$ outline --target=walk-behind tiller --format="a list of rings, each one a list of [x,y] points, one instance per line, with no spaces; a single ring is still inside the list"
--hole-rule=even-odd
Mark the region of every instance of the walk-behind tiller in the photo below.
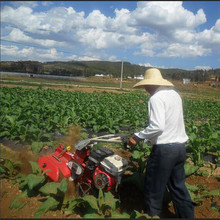
[[[118,184],[120,184],[121,178],[128,166],[128,161],[120,156],[116,154],[111,150],[105,147],[101,147],[97,149],[92,149],[94,145],[100,142],[117,143],[121,143],[126,144],[125,138],[129,135],[105,135],[96,138],[88,139],[80,141],[76,146],[76,152],[70,152],[70,147],[65,147],[61,144],[58,145],[54,153],[39,158],[38,162],[42,170],[45,171],[49,178],[54,181],[58,181],[61,173],[66,178],[75,182],[78,187],[80,195],[84,195],[90,191],[94,186],[98,189],[102,189],[105,191],[109,191]]]

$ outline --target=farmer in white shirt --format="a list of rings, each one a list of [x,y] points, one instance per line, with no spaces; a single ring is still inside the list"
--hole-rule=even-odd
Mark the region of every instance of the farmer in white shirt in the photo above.
[[[148,103],[149,125],[144,130],[134,133],[127,143],[131,146],[136,146],[141,140],[147,140],[151,142],[152,146],[152,151],[148,159],[147,163],[145,181],[145,190],[144,194],[147,213],[151,216],[156,216],[160,214],[164,194],[167,186],[172,198],[176,214],[181,218],[194,218],[194,205],[191,199],[188,191],[185,185],[185,175],[184,168],[186,149],[185,144],[188,139],[186,134],[183,115],[182,100],[178,93],[171,87],[175,86],[170,82],[164,79],[163,78],[159,70],[155,68],[146,70],[144,79],[134,85],[134,88],[144,88],[151,96]]]

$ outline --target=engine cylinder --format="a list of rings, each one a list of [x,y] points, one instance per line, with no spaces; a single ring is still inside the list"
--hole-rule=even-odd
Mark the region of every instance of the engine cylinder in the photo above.
[[[115,177],[104,171],[99,168],[101,167],[97,167],[94,172],[93,174],[93,178],[94,184],[97,189],[103,189],[104,191],[108,191],[115,186],[116,182],[116,181]]]

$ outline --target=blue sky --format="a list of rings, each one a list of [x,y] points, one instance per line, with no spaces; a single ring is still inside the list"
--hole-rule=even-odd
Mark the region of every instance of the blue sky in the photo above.
[[[169,1],[165,2],[155,1],[41,1],[1,1],[1,60],[35,60],[43,62],[52,61],[89,60],[127,61],[133,64],[165,68],[176,68],[192,70],[195,69],[201,69],[220,68],[220,1]]]

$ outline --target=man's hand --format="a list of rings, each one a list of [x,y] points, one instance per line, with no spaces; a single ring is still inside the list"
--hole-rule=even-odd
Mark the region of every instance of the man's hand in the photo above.
[[[137,145],[142,139],[141,139],[135,135],[132,135],[129,139],[127,143],[129,146],[133,147]]]

